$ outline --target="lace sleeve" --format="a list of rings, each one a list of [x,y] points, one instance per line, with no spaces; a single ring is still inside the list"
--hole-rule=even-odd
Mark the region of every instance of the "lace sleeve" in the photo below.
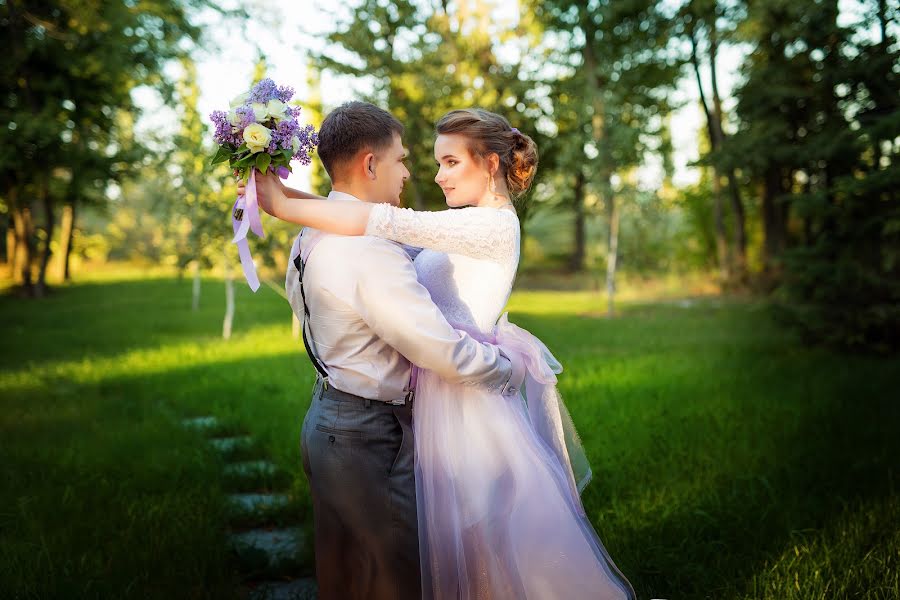
[[[516,251],[516,241],[519,234],[519,225],[517,216],[509,210],[476,207],[430,212],[395,207],[388,204],[378,204],[372,207],[365,234],[375,236],[414,246],[449,253],[502,262],[513,256]]]

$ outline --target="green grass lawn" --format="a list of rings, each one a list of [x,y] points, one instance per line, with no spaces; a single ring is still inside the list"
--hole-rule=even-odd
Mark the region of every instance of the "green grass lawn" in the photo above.
[[[516,292],[510,303],[511,320],[540,336],[566,367],[559,384],[588,451],[596,475],[584,495],[587,512],[611,553],[643,598],[900,598],[900,492],[895,480],[900,452],[900,360],[852,356],[803,347],[773,323],[764,304],[703,298],[686,307],[675,303],[629,304],[615,320],[593,316],[603,308],[600,296],[576,292]],[[226,343],[220,339],[224,294],[222,281],[205,280],[200,312],[190,311],[190,281],[159,277],[98,280],[65,287],[40,302],[0,296],[4,327],[0,381],[0,598],[232,598],[240,577],[228,555],[222,460],[198,434],[180,428],[180,417],[212,413],[234,430],[248,431],[291,476],[284,484],[295,496],[296,522],[310,528],[310,508],[299,458],[299,433],[314,374],[291,332],[287,302],[264,286],[255,296],[239,284],[234,337]]]

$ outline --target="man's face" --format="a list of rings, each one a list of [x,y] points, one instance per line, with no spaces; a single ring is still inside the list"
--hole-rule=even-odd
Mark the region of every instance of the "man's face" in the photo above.
[[[372,197],[381,202],[386,202],[399,207],[401,195],[405,181],[411,176],[405,164],[405,160],[408,154],[399,135],[395,133],[390,146],[376,154],[373,166],[375,173],[375,177],[371,184],[372,188]]]

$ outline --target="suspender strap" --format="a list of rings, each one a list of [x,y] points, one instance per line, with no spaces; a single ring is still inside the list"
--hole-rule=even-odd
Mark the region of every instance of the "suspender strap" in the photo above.
[[[299,284],[303,304],[304,316],[303,322],[301,325],[303,342],[307,353],[316,370],[323,379],[327,388],[328,373],[313,351],[311,345],[311,341],[308,337],[307,330],[310,314],[305,296],[303,278],[305,263],[302,259],[302,252],[299,252],[293,262],[299,273]]]

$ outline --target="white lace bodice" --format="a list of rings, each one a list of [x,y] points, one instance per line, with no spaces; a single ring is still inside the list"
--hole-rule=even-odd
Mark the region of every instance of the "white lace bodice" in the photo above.
[[[372,235],[423,248],[414,261],[419,281],[429,292],[433,300],[450,323],[473,325],[483,332],[490,332],[509,298],[519,259],[520,249],[519,221],[514,212],[504,209],[473,207],[435,212],[420,212],[379,204],[374,206],[369,218],[365,235]]]

